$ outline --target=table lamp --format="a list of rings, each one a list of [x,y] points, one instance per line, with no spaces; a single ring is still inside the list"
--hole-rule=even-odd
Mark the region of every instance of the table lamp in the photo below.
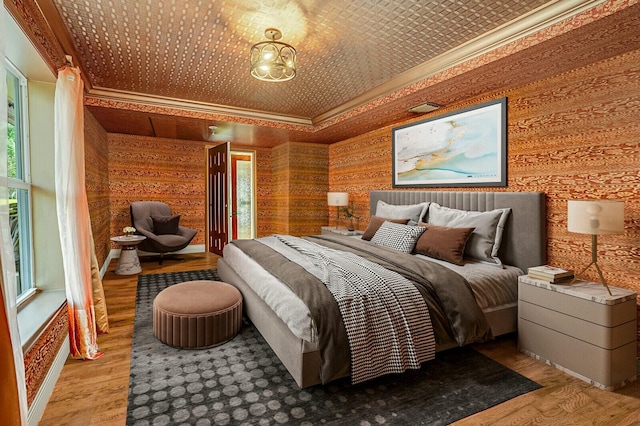
[[[597,262],[597,235],[606,234],[620,234],[624,233],[624,201],[597,200],[568,200],[568,223],[567,227],[569,232],[588,234],[592,235],[592,261],[581,272],[576,275],[576,279],[594,264],[602,283],[606,288],[610,296],[612,294],[605,280]]]
[[[348,201],[349,197],[347,192],[328,192],[327,195],[328,206],[336,206],[336,229],[338,228],[340,207],[348,206]]]

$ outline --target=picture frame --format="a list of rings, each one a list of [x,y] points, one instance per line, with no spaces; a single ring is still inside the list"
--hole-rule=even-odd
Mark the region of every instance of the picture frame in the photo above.
[[[392,157],[393,187],[494,187],[507,186],[507,97],[498,99],[417,122],[392,128]]]

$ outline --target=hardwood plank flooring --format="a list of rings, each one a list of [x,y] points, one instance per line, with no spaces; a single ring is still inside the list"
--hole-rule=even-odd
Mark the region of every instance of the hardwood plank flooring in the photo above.
[[[100,349],[105,354],[96,361],[67,360],[39,425],[52,425],[125,425],[131,349],[135,311],[137,276],[121,276],[114,274],[115,264],[114,260],[103,280],[110,324],[110,333],[98,337]],[[508,337],[474,347],[480,352],[542,385],[541,389],[511,400],[455,423],[457,425],[490,425],[494,424],[533,425],[640,425],[640,379],[615,392],[605,392],[518,352],[515,337]],[[162,266],[152,261],[142,263],[144,274],[216,268],[218,257],[209,253],[185,254],[184,261],[166,260]]]

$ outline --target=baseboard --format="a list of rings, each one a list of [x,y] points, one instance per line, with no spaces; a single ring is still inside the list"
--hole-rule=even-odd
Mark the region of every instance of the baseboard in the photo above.
[[[63,343],[54,360],[28,411],[27,417],[28,425],[31,426],[37,426],[45,410],[50,397],[61,372],[70,352],[69,340],[67,336]]]
[[[178,254],[197,253],[201,253],[205,252],[205,246],[206,245],[203,244],[199,245],[190,245],[181,250],[173,252],[170,253],[172,254]],[[138,250],[139,255],[145,256],[150,255],[158,255],[158,253],[152,252],[147,252],[140,250]]]
[[[101,280],[105,275],[110,264],[111,260],[116,259],[118,258],[120,253],[120,249],[111,249],[107,257],[100,270],[100,272]]]

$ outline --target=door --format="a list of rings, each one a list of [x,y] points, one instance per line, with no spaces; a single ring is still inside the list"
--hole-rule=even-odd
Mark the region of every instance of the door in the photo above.
[[[229,142],[207,149],[207,159],[208,163],[207,172],[207,188],[208,218],[207,223],[208,239],[207,243],[209,251],[215,254],[222,255],[222,251],[224,247],[229,241],[229,213],[228,215],[229,189],[228,179],[229,173],[229,157],[230,153],[229,146]]]

